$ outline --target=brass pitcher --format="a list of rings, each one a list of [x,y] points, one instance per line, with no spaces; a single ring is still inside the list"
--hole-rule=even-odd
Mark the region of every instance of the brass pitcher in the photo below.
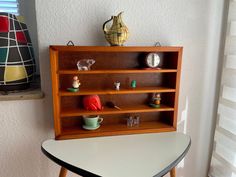
[[[103,29],[105,36],[106,40],[113,46],[122,46],[124,42],[128,39],[129,35],[128,29],[124,23],[123,24],[122,18],[121,16],[123,12],[121,12],[116,16],[112,16],[111,19],[107,20],[103,25]],[[110,29],[107,29],[107,28],[106,24],[113,20],[113,23]]]

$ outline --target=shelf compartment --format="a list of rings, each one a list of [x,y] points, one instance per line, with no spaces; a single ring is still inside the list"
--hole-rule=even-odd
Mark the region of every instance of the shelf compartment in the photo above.
[[[130,113],[134,113],[151,112],[169,111],[174,111],[174,108],[169,106],[163,105],[160,106],[160,108],[153,108],[146,105],[138,105],[134,106],[128,106],[124,107],[120,106],[121,110],[116,109],[114,108],[110,108],[104,107],[104,109],[100,111],[89,111],[84,109],[68,108],[61,111],[61,117],[81,116],[84,115],[100,115],[113,114]]]
[[[59,95],[62,96],[70,96],[87,95],[91,95],[98,94],[96,95],[111,94],[117,94],[115,95],[122,94],[132,94],[149,93],[166,93],[175,92],[175,89],[164,87],[139,87],[132,89],[133,88],[124,89],[120,89],[119,91],[112,89],[92,89],[81,89],[80,91],[76,92],[71,92],[64,90],[59,92]]]
[[[131,127],[127,127],[126,124],[116,124],[104,125],[106,126],[101,125],[99,129],[91,131],[82,129],[81,127],[75,127],[77,126],[62,129],[62,131],[61,135],[56,138],[59,139],[78,138],[96,137],[99,136],[124,135],[125,134],[130,134],[147,133],[175,131],[176,129],[172,126],[162,122],[156,121],[150,121],[148,122],[141,122],[139,126]]]
[[[101,103],[105,108],[103,111],[108,112],[113,112],[113,109],[106,108],[107,102],[111,101],[118,106],[124,109],[121,110],[123,111],[127,111],[135,109],[136,107],[139,109],[144,109],[147,111],[152,111],[153,108],[148,106],[149,103],[153,96],[153,93],[141,93],[139,94],[105,94],[99,95],[99,96]],[[83,100],[84,96],[82,95],[76,95],[74,96],[64,96],[60,97],[60,107],[61,113],[62,113],[68,110],[76,110],[76,112],[83,111],[83,112],[87,110],[84,109]],[[167,107],[172,108],[174,108],[175,94],[175,92],[169,92],[171,93],[164,92],[166,93],[160,93],[161,99],[161,103],[163,106],[163,108]],[[91,114],[91,111],[87,111],[90,112]]]
[[[60,51],[59,54],[59,69],[62,70],[70,70],[77,69],[77,62],[82,59],[94,59],[96,62],[92,66],[92,70],[119,70],[134,69],[138,68],[138,69],[146,67],[145,60],[146,56],[151,52],[149,51],[123,51],[117,52],[115,53],[110,51],[109,47],[108,47],[103,51],[96,52],[74,51],[75,52],[67,51]],[[178,59],[177,60],[180,48],[179,50],[175,51],[163,52],[165,51],[155,51],[159,53],[160,59],[159,68],[177,69],[177,65]]]
[[[89,75],[78,75],[81,84],[80,86],[80,90],[89,90],[93,89],[98,90],[114,90],[114,82],[118,82],[117,81],[121,83],[120,89],[126,89],[131,88],[131,83],[134,79],[137,83],[137,90],[140,86],[140,88],[153,87],[163,87],[170,88],[174,89],[176,86],[176,73],[162,73],[158,74],[152,73],[139,74],[129,73],[124,75],[118,74],[109,74],[105,73],[107,74]],[[60,82],[60,90],[65,90],[72,85],[74,75],[62,75],[61,74],[59,84]]]
[[[60,70],[59,69],[58,74],[75,74],[124,74],[131,73],[129,74],[135,73],[133,74],[154,73],[168,73],[177,72],[177,69],[158,69],[154,70],[150,69],[130,69],[110,70],[94,70],[84,71],[80,71],[75,69],[73,70]]]

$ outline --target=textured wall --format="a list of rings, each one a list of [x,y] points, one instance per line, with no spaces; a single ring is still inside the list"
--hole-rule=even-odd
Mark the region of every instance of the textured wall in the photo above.
[[[121,11],[124,11],[124,21],[129,28],[131,35],[126,45],[153,45],[156,41],[160,41],[164,45],[180,45],[184,47],[181,83],[179,111],[179,131],[188,133],[192,138],[192,146],[189,153],[183,162],[179,166],[177,173],[179,177],[206,177],[210,150],[212,128],[214,120],[213,115],[215,103],[214,99],[216,87],[218,56],[222,15],[223,11],[223,0],[141,0],[137,1],[131,0],[58,0],[36,0],[36,12],[38,29],[39,50],[40,66],[42,81],[42,87],[46,95],[45,99],[36,101],[27,101],[1,102],[0,107],[1,114],[0,119],[1,126],[0,133],[0,164],[1,168],[0,173],[0,177],[13,177],[17,176],[24,177],[52,177],[57,175],[59,167],[45,157],[40,151],[40,144],[42,140],[53,136],[52,130],[53,126],[52,119],[51,87],[49,57],[48,56],[48,46],[52,44],[66,44],[68,40],[73,40],[76,45],[107,45],[101,28],[104,21]],[[70,176],[77,176],[72,174],[70,172]]]

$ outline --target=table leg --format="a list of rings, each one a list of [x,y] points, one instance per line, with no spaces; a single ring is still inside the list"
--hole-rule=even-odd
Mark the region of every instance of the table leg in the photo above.
[[[67,173],[67,169],[63,167],[62,166],[60,172],[59,177],[66,177]]]
[[[176,173],[175,168],[172,168],[170,172],[170,177],[176,177]]]

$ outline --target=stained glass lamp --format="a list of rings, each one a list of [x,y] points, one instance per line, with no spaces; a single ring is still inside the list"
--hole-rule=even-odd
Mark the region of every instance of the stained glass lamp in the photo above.
[[[35,62],[32,44],[26,24],[18,20],[15,15],[7,13],[0,12],[0,90],[7,91],[16,90],[20,90],[28,88],[33,79],[34,74],[36,70],[35,66]]]

